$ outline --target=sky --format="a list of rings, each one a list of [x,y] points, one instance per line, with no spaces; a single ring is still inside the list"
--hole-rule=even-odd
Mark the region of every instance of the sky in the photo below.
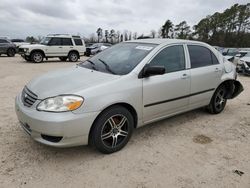
[[[79,34],[85,37],[89,37],[92,33],[96,33],[98,27],[109,30],[113,29],[122,32],[126,30],[140,34],[144,33],[144,35],[149,34],[152,29],[158,31],[168,18],[176,25],[185,19],[188,24],[192,26],[208,15],[217,12],[221,12],[230,7],[235,3],[246,4],[250,0],[174,0],[10,0],[0,0],[0,36],[15,38],[24,38],[27,36],[44,36],[55,33],[72,34]]]

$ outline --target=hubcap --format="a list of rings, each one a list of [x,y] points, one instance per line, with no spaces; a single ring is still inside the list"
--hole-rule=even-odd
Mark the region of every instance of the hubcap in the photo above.
[[[74,61],[76,61],[78,58],[76,54],[72,54],[71,56],[71,60]]]
[[[36,62],[40,62],[42,59],[42,55],[40,54],[35,54],[34,57],[34,61]]]
[[[218,92],[215,99],[215,107],[217,110],[221,110],[224,106],[226,100],[225,99],[225,92],[223,89],[219,91]]]
[[[114,148],[123,143],[128,135],[128,122],[127,118],[123,115],[119,114],[120,115],[115,115],[111,117],[104,123],[101,134],[101,138],[103,143],[106,147]]]

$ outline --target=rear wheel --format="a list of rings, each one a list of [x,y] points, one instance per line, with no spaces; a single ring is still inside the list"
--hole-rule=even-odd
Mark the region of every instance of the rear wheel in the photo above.
[[[91,142],[100,152],[108,154],[111,153],[118,151],[124,147],[126,145],[130,138],[132,134],[134,126],[134,122],[133,117],[129,111],[125,108],[120,106],[116,106],[104,111],[98,118],[95,122],[93,126],[94,126],[91,132],[90,136]]]
[[[14,57],[15,55],[15,49],[11,48],[10,47],[7,51],[7,56],[10,57]]]
[[[218,87],[215,92],[211,100],[209,105],[208,106],[208,111],[213,114],[217,114],[223,111],[226,105],[227,100],[226,97],[226,89],[224,85],[222,85]]]
[[[62,61],[66,61],[67,59],[67,57],[60,57],[58,58]]]
[[[44,57],[42,53],[38,51],[39,52],[33,52],[31,56],[31,60],[36,63],[41,63],[42,62]]]
[[[79,57],[77,52],[70,52],[68,56],[68,58],[70,62],[74,62],[78,61]]]

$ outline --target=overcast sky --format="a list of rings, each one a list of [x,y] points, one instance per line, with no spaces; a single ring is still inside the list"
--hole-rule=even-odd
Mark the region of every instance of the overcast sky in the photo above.
[[[153,29],[157,31],[168,18],[176,24],[186,19],[189,25],[194,25],[202,18],[217,11],[220,12],[236,3],[245,4],[250,0],[174,0],[49,0],[0,0],[0,36],[7,36],[13,38],[23,38],[29,35],[37,36],[42,34],[42,36],[53,33],[64,33],[75,34],[79,33],[83,36],[88,37],[91,33],[95,33],[98,27],[109,30],[113,28],[122,32],[126,29],[133,32],[148,34]]]

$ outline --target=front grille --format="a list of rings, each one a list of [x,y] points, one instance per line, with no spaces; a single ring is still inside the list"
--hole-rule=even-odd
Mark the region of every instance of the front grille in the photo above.
[[[22,48],[18,48],[18,52],[20,53],[24,53],[24,49]]]
[[[22,92],[22,96],[21,97],[22,101],[25,106],[30,107],[35,103],[38,98],[38,96],[31,91],[25,86]]]

